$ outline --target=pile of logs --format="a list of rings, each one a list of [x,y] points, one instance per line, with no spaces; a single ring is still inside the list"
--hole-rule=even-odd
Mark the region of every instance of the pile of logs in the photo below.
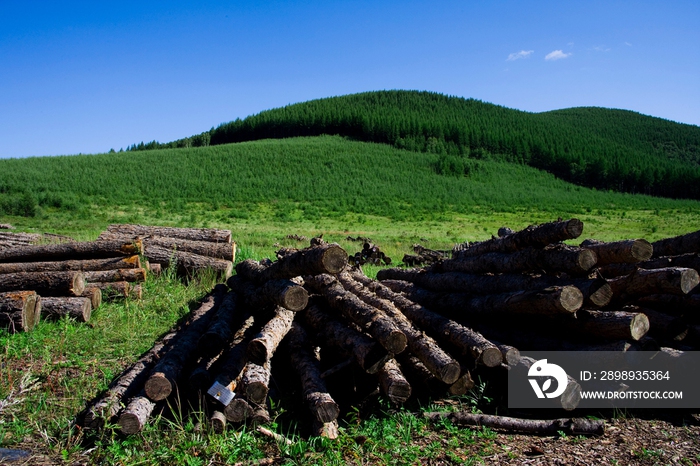
[[[405,254],[403,258],[403,263],[407,266],[414,267],[424,265],[429,265],[443,260],[444,259],[451,257],[451,251],[434,250],[426,248],[419,244],[414,244],[413,247],[414,254]]]
[[[369,242],[364,242],[362,251],[359,251],[353,255],[349,256],[349,263],[352,265],[363,265],[368,263],[374,265],[391,265],[392,259],[385,254],[379,247]]]
[[[143,280],[146,272],[140,265],[141,242],[103,241],[87,242],[70,242],[54,244],[17,246],[0,250],[0,328],[7,329],[12,332],[31,330],[41,318],[53,319],[68,315],[82,322],[89,320],[92,310],[101,304],[104,290],[119,290],[129,293],[128,288],[121,284],[120,280]]]
[[[99,236],[97,240],[114,241],[132,241],[137,239],[142,242],[144,249],[143,254],[150,264],[165,268],[174,266],[181,275],[190,276],[199,271],[206,269],[212,270],[220,276],[227,278],[231,275],[236,252],[236,243],[232,241],[230,230],[147,226],[127,224],[112,224]]]

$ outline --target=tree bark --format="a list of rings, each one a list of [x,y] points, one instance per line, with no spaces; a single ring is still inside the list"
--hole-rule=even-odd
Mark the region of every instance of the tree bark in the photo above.
[[[643,239],[635,239],[611,242],[604,242],[588,239],[581,243],[580,247],[591,250],[597,255],[597,265],[602,266],[615,263],[637,263],[648,260],[652,257],[653,249],[652,245],[647,241]]]
[[[373,374],[377,372],[390,357],[386,349],[366,335],[352,328],[323,311],[316,303],[311,303],[302,314],[305,325],[314,331],[315,338],[319,344],[338,348],[345,354],[350,355],[359,366],[368,373]]]
[[[245,395],[247,401],[254,404],[261,405],[265,403],[269,391],[270,371],[270,364],[268,360],[262,365],[256,364],[249,360],[243,371],[241,379],[241,385],[239,388],[239,392]]]
[[[134,256],[116,257],[101,259],[71,260],[56,261],[4,263],[0,263],[0,274],[27,272],[42,272],[65,271],[75,270],[82,271],[89,271],[140,268],[140,263],[139,256],[133,255]]]
[[[487,273],[514,273],[543,270],[550,272],[563,272],[573,276],[585,275],[595,264],[597,259],[593,251],[560,244],[556,244],[542,249],[525,249],[510,253],[493,252],[474,256],[463,257],[459,256],[433,265],[430,270],[437,272],[464,272],[476,274]]]
[[[207,229],[185,228],[169,227],[149,226],[130,224],[113,224],[108,226],[107,231],[108,233],[122,234],[130,237],[151,236],[182,239],[196,241],[205,241],[217,243],[231,243],[231,230]]]
[[[85,290],[100,289],[103,298],[109,300],[129,298],[140,299],[140,290],[132,290],[134,287],[128,282],[95,282],[86,284]]]
[[[662,239],[652,243],[653,249],[653,257],[668,256],[675,256],[690,253],[700,253],[700,230],[686,234],[668,238]]]
[[[288,279],[302,275],[335,274],[344,269],[348,262],[347,252],[337,245],[330,243],[295,251],[284,256],[258,272],[250,270],[248,274],[244,271],[245,266],[240,263],[236,266],[237,273],[241,273],[245,278],[260,284],[273,279]]]
[[[600,268],[600,273],[604,276],[609,278],[618,277],[623,275],[627,275],[633,272],[638,268],[650,270],[671,267],[678,267],[695,269],[696,271],[700,271],[700,254],[694,253],[689,253],[676,256],[666,256],[658,257],[635,264],[610,264]]]
[[[168,267],[174,262],[177,267],[178,273],[187,275],[199,270],[211,269],[224,278],[230,277],[233,269],[232,261],[228,261],[177,250],[170,250],[156,246],[150,245],[145,248],[144,254],[150,262],[159,263],[164,267]]]
[[[215,258],[231,261],[235,260],[236,242],[224,242],[196,241],[177,238],[154,236],[145,235],[140,237],[146,249],[150,246],[154,246],[167,249],[171,251],[174,250],[192,253],[197,255]],[[105,240],[128,240],[136,238],[128,235],[103,232],[98,239]]]
[[[33,291],[17,291],[15,292],[4,292],[0,293],[0,329],[5,329],[12,333],[23,331],[31,331],[39,321],[40,317],[41,301],[39,296]]]
[[[391,301],[380,298],[374,293],[366,289],[362,284],[355,280],[346,272],[341,272],[338,276],[339,281],[346,290],[353,293],[366,303],[382,311],[395,322],[399,329],[406,336],[408,349],[423,362],[426,367],[439,379],[448,384],[454,383],[460,377],[460,364],[444,351],[438,345],[432,338],[414,327],[411,323],[394,305]]]
[[[488,427],[509,432],[548,435],[553,435],[562,432],[568,435],[603,435],[605,430],[605,422],[601,420],[594,420],[579,418],[572,418],[545,420],[526,419],[462,412],[426,412],[423,416],[436,423],[442,419],[448,419],[453,423],[459,425]]]
[[[168,397],[176,385],[184,365],[196,358],[195,349],[201,335],[205,332],[214,316],[217,312],[223,298],[223,292],[218,288],[199,306],[209,310],[197,312],[202,315],[199,319],[189,325],[177,342],[160,361],[156,364],[144,386],[146,395],[153,401],[159,401]]]
[[[238,295],[234,292],[229,292],[223,299],[216,314],[213,318],[209,327],[198,340],[196,352],[205,357],[211,357],[217,354],[223,350],[227,342],[232,336],[234,332],[234,326],[241,323],[240,321],[243,317],[243,312],[237,306]]]
[[[249,361],[259,365],[264,365],[269,362],[276,350],[279,344],[290,330],[296,313],[280,307],[278,307],[274,316],[263,327],[253,340],[248,344],[247,351],[247,357]]]
[[[407,342],[406,335],[399,329],[394,321],[374,307],[365,303],[352,293],[345,290],[334,277],[325,274],[305,277],[306,286],[323,295],[327,300],[332,308],[340,312],[353,321],[378,341],[389,353],[398,354],[406,348]]]
[[[465,248],[459,250],[455,257],[462,258],[497,252],[502,253],[508,253],[527,248],[542,248],[550,244],[576,238],[580,236],[583,230],[583,223],[577,219],[547,223],[539,225],[532,225],[523,230],[516,232],[512,232],[503,236],[482,242],[467,244]]]
[[[65,260],[90,259],[107,258],[119,256],[130,256],[142,253],[142,244],[138,239],[132,242],[110,241],[75,242],[55,244],[26,246],[0,251],[0,263],[18,262],[56,261]]]
[[[700,283],[700,278],[697,271],[688,268],[670,267],[669,268],[655,269],[651,270],[639,269],[628,275],[612,279],[608,281],[612,289],[615,302],[625,302],[641,296],[647,295],[664,293],[680,295],[687,294]]]
[[[46,320],[57,320],[65,316],[70,317],[80,322],[88,322],[91,316],[92,306],[89,298],[77,297],[44,297],[41,299],[42,313]]]
[[[134,268],[130,269],[118,269],[99,271],[88,271],[84,272],[85,278],[88,282],[119,282],[123,281],[128,282],[143,282],[146,278],[146,270],[143,268]]]
[[[446,343],[463,355],[469,355],[479,364],[489,367],[498,366],[502,361],[499,350],[490,342],[477,332],[454,321],[431,311],[424,307],[411,301],[402,295],[394,292],[383,284],[369,279],[361,274],[357,273],[353,277],[383,298],[393,302],[402,313],[411,321],[428,332],[435,338]]]
[[[377,374],[382,391],[390,400],[393,404],[397,405],[405,403],[411,397],[411,386],[404,376],[395,360],[390,358]]]
[[[411,283],[392,280],[381,282],[395,292],[402,292],[409,299],[425,306],[441,309],[451,317],[477,317],[498,314],[505,314],[522,315],[526,314],[545,315],[572,315],[580,308],[583,302],[583,294],[574,286],[552,287],[536,291],[522,291],[497,295],[477,296],[461,293],[435,293],[417,287]]]
[[[328,392],[324,381],[320,376],[320,370],[318,360],[311,350],[306,331],[294,321],[289,334],[289,346],[291,361],[301,381],[303,396],[305,402],[311,411],[315,419],[320,422],[327,423],[336,420],[339,414],[339,407]]]
[[[5,274],[0,275],[0,292],[9,291],[32,290],[43,296],[79,296],[84,292],[85,286],[85,278],[83,272],[77,271],[69,271],[65,272],[32,272]]]

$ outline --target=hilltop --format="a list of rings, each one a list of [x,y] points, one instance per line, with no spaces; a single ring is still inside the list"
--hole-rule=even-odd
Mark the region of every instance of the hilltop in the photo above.
[[[417,91],[378,91],[315,100],[264,111],[246,118],[226,123],[198,135],[162,144],[155,142],[132,145],[129,150],[202,146],[275,138],[327,135],[338,135],[360,141],[388,144],[400,149],[441,155],[442,168],[455,174],[461,174],[468,170],[469,160],[492,159],[527,165],[550,172],[560,178],[581,185],[601,189],[677,198],[700,199],[700,127],[678,123],[625,110],[585,107],[538,113],[519,111],[475,100]]]

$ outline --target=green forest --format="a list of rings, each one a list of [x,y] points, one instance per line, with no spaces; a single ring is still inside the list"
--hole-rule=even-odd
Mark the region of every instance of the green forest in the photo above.
[[[255,115],[223,124],[204,133],[168,143],[151,142],[131,145],[127,150],[207,146],[254,140],[303,136],[338,135],[360,141],[389,144],[399,149],[441,155],[441,166],[446,171],[457,174],[466,173],[471,166],[469,161],[490,158],[526,165],[545,170],[567,181],[594,188],[677,198],[700,199],[700,127],[677,123],[629,111],[589,107],[534,113],[519,111],[475,100],[417,91],[378,91],[310,101],[261,112]]]

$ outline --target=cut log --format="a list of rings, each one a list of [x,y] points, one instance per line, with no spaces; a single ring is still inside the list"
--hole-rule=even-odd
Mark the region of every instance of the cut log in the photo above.
[[[571,315],[579,309],[583,302],[583,294],[574,286],[552,287],[536,291],[525,291],[485,296],[476,296],[460,293],[435,293],[417,287],[411,283],[392,280],[387,280],[382,283],[394,291],[404,293],[407,298],[422,305],[440,309],[453,318],[457,316],[477,318],[482,316],[497,314],[508,314],[521,315],[525,314],[546,315]]]
[[[312,426],[311,433],[311,437],[323,437],[327,438],[331,440],[335,440],[340,436],[339,429],[337,420],[327,423],[323,423],[315,420]]]
[[[560,221],[530,226],[523,230],[506,234],[497,238],[477,243],[467,244],[465,248],[459,249],[455,257],[472,257],[483,254],[496,252],[501,253],[508,253],[532,247],[537,248],[542,248],[550,244],[577,238],[582,234],[583,224],[579,219],[571,219],[566,221]]]
[[[352,355],[354,361],[364,370],[368,373],[373,374],[377,372],[390,357],[386,349],[366,335],[356,330],[325,312],[317,303],[311,303],[302,314],[304,324],[313,331],[315,338],[320,345],[339,348],[345,355]]]
[[[411,386],[404,376],[395,360],[390,358],[378,373],[379,383],[383,393],[389,398],[392,403],[397,405],[405,403],[411,397]]]
[[[91,316],[92,306],[89,298],[79,297],[43,297],[41,301],[42,311],[43,317],[47,320],[57,320],[66,316],[74,319],[80,322],[88,322]]]
[[[647,241],[643,239],[638,239],[609,242],[604,242],[588,239],[581,243],[580,247],[592,250],[597,255],[597,265],[602,266],[615,263],[636,263],[648,260],[652,257],[653,249],[652,245]]]
[[[469,389],[473,387],[473,382],[469,373],[465,370],[453,384],[446,384],[433,375],[418,358],[409,354],[405,353],[398,356],[398,361],[403,372],[413,388],[414,393],[422,390],[433,396],[443,396],[448,393],[455,394],[464,394]]]
[[[289,349],[292,364],[301,380],[302,389],[304,401],[317,421],[327,423],[336,420],[339,414],[339,407],[328,392],[325,384],[320,375],[319,361],[312,352],[306,332],[299,324],[293,321],[289,336]]]
[[[499,350],[490,342],[477,332],[454,321],[431,311],[424,307],[411,301],[402,295],[394,292],[388,287],[378,282],[369,279],[358,273],[353,275],[353,277],[381,297],[394,303],[397,307],[407,318],[439,340],[447,342],[452,348],[456,348],[460,354],[470,356],[479,364],[489,367],[498,366],[502,361]]]
[[[215,410],[210,417],[210,424],[212,429],[214,433],[220,434],[224,432],[226,427],[226,418],[223,412]]]
[[[555,435],[562,432],[568,435],[603,435],[605,431],[605,420],[595,420],[580,418],[551,419],[544,420],[526,419],[462,412],[427,412],[423,415],[434,423],[446,419],[457,425],[487,427],[514,433],[522,433],[546,435]]]
[[[66,260],[108,258],[119,256],[130,256],[140,254],[142,250],[142,244],[138,239],[132,242],[110,241],[76,242],[56,244],[26,246],[0,251],[0,263],[20,262],[53,261]]]
[[[118,420],[118,424],[122,432],[128,435],[132,435],[142,431],[148,420],[156,407],[156,403],[148,398],[142,391],[139,395],[131,399],[126,407],[121,413]]]
[[[140,268],[140,261],[138,255],[122,257],[115,257],[103,259],[69,260],[59,261],[0,263],[0,274],[27,272],[42,272],[65,271],[75,270],[82,271],[90,271]]]
[[[149,262],[158,263],[164,267],[168,267],[172,265],[176,266],[178,273],[183,274],[190,274],[196,271],[210,269],[225,278],[230,277],[233,269],[232,261],[228,261],[176,250],[172,250],[152,245],[148,245],[145,250],[144,255],[148,258]]]
[[[448,394],[455,396],[461,396],[465,394],[475,386],[475,383],[470,373],[467,369],[463,368],[462,370],[462,374],[459,379],[448,387]]]
[[[85,290],[98,289],[101,291],[103,299],[109,300],[129,298],[136,299],[141,299],[140,292],[140,287],[136,289],[128,282],[93,282],[85,285]]]
[[[541,249],[523,249],[509,254],[494,252],[474,256],[460,257],[443,261],[432,266],[431,270],[437,272],[464,272],[476,274],[487,273],[515,273],[531,271],[544,270],[551,272],[563,272],[573,276],[579,276],[588,272],[596,263],[597,258],[594,252],[588,249],[578,248],[561,244],[557,244]]]
[[[382,311],[395,322],[401,332],[406,336],[408,349],[439,379],[447,384],[453,384],[460,376],[460,364],[442,349],[438,345],[432,338],[414,327],[408,319],[394,305],[391,301],[380,298],[374,293],[368,290],[360,283],[352,278],[348,272],[338,273],[338,279],[345,289],[353,293],[366,303]]]
[[[604,276],[609,278],[618,277],[623,275],[627,275],[634,272],[638,268],[650,270],[671,267],[691,268],[700,271],[700,254],[694,253],[689,253],[676,256],[666,256],[658,257],[635,264],[610,264],[599,269],[600,273]]]
[[[690,253],[700,253],[700,230],[686,234],[668,238],[662,239],[652,243],[653,249],[653,257],[668,256],[675,256]]]
[[[205,241],[219,243],[231,243],[231,230],[186,228],[150,226],[131,224],[113,224],[108,226],[107,231],[108,233],[122,234],[130,237],[153,236],[198,241]]]
[[[641,296],[661,293],[682,295],[687,294],[700,283],[700,277],[697,272],[693,269],[674,267],[655,269],[651,270],[639,269],[628,275],[608,280],[612,289],[615,302],[624,302]]]
[[[633,306],[625,306],[622,310],[629,313],[638,313],[647,317],[649,324],[649,332],[650,336],[658,338],[665,341],[684,341],[688,335],[689,329],[689,325],[680,318],[650,309],[632,305]]]
[[[513,366],[517,364],[521,359],[521,355],[520,351],[516,348],[512,346],[496,341],[491,342],[501,351],[504,362],[509,366]]]
[[[86,288],[81,296],[82,297],[90,299],[91,305],[93,310],[99,308],[102,302],[102,293],[101,289],[95,287],[89,288],[86,284]]]
[[[0,329],[4,329],[12,333],[23,331],[31,331],[39,321],[40,312],[37,314],[37,308],[41,310],[40,297],[33,291],[17,291],[15,292],[4,292],[0,293]]]
[[[249,361],[259,365],[264,365],[269,362],[276,350],[279,344],[290,330],[296,313],[286,309],[278,307],[275,314],[263,327],[253,340],[248,344],[247,351],[247,357]]]
[[[228,421],[238,423],[244,422],[247,418],[251,416],[254,410],[248,402],[242,397],[237,397],[224,408],[224,415]]]
[[[87,282],[143,282],[146,278],[146,270],[143,268],[139,268],[135,269],[117,269],[101,271],[88,271],[84,272]]]
[[[270,365],[268,360],[262,366],[249,361],[243,370],[239,392],[244,395],[249,404],[253,404],[260,405],[265,403],[269,391],[270,371]]]
[[[652,294],[650,295],[642,296],[635,300],[635,304],[645,308],[647,307],[670,315],[677,316],[686,315],[689,320],[696,321],[700,318],[700,294],[677,295],[671,294]]]
[[[348,262],[348,256],[346,251],[336,244],[329,243],[296,251],[285,255],[267,267],[257,273],[248,273],[243,262],[239,263],[236,267],[237,272],[243,275],[247,279],[260,284],[273,279],[290,279],[302,275],[335,274],[344,269]]]
[[[373,337],[390,353],[397,354],[406,349],[407,341],[406,335],[399,329],[394,321],[374,307],[365,303],[352,293],[348,292],[339,284],[335,278],[327,274],[305,277],[304,279],[306,286],[323,295],[327,300],[332,308],[340,312],[354,322]]]
[[[81,296],[85,288],[85,278],[83,272],[77,271],[67,271],[65,272],[31,272],[7,274],[0,275],[0,292],[7,291],[32,290],[43,296]]]
[[[235,330],[235,326],[240,324],[244,312],[237,305],[238,295],[234,292],[229,292],[223,299],[220,306],[209,327],[203,335],[199,339],[196,352],[205,357],[211,357],[221,352],[224,348],[232,336]]]
[[[156,276],[160,276],[162,272],[162,268],[161,264],[156,263],[152,263],[148,262],[147,268],[152,275]]]
[[[196,358],[195,348],[201,336],[205,332],[223,300],[224,293],[220,288],[213,291],[199,307],[209,310],[197,312],[202,315],[198,320],[189,325],[177,342],[156,365],[144,386],[145,393],[152,401],[159,401],[167,398],[176,386],[183,367]]]
[[[308,303],[309,296],[307,291],[300,285],[290,280],[284,279],[268,280],[261,288],[260,293],[268,298],[271,302],[288,310],[296,312],[304,309]]]
[[[153,367],[167,352],[171,344],[184,334],[181,330],[188,327],[207,315],[211,308],[207,306],[200,306],[190,313],[189,317],[182,327],[173,329],[156,342],[153,347],[128,368],[119,376],[113,380],[105,393],[90,404],[86,410],[83,420],[83,427],[95,429],[100,429],[117,414],[123,401],[135,395],[143,386]],[[217,292],[223,293],[223,289],[219,288],[203,298],[204,303]]]
[[[170,250],[174,250],[192,253],[199,255],[231,261],[235,260],[236,242],[224,242],[196,241],[177,238],[146,235],[139,236],[147,250],[149,246],[154,246]],[[137,238],[126,235],[107,232],[103,232],[98,239],[105,240],[131,240]]]
[[[578,312],[576,322],[569,327],[577,327],[583,332],[590,335],[595,338],[602,338],[610,340],[632,340],[636,341],[640,339],[649,331],[650,323],[646,315],[638,312],[582,310]]]

